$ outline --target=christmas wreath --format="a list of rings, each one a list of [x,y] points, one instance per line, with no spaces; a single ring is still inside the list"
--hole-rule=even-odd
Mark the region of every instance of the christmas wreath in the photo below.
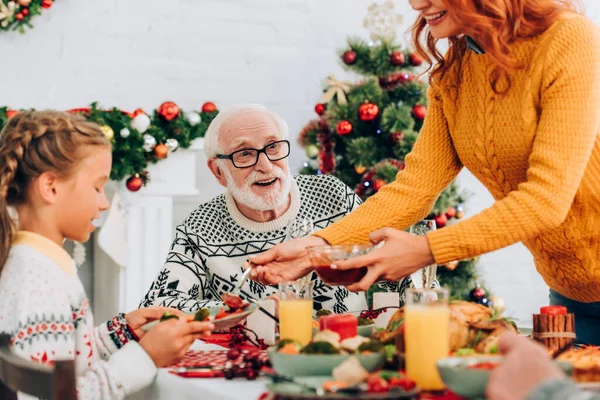
[[[36,16],[41,15],[42,11],[51,7],[53,3],[53,0],[18,0],[12,1],[0,0],[0,30],[7,31],[16,30],[22,33],[25,31],[25,27],[34,28],[30,21]]]

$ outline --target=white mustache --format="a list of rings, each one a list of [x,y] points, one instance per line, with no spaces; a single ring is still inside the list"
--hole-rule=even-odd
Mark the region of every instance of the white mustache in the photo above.
[[[282,179],[286,179],[282,169],[274,169],[271,174],[264,174],[257,171],[253,171],[246,179],[246,184],[249,186],[257,182],[271,180],[277,178]]]

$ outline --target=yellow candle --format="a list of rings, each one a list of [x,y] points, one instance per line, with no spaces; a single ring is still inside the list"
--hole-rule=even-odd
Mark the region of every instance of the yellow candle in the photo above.
[[[313,303],[312,299],[296,299],[294,300],[280,300],[279,305],[279,315],[280,339],[294,339],[306,346],[312,339],[312,317]]]
[[[410,305],[405,307],[405,342],[406,372],[409,377],[413,379],[422,390],[444,390],[444,385],[437,370],[436,364],[438,360],[449,356],[449,306],[443,305]]]

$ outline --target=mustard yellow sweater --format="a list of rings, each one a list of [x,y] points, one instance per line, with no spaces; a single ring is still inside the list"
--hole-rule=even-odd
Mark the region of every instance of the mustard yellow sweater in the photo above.
[[[439,84],[430,86],[428,113],[417,142],[406,160],[406,168],[398,174],[394,182],[384,187],[354,212],[317,234],[332,244],[366,242],[369,233],[382,227],[406,228],[427,215],[439,194],[465,166],[487,187],[496,200],[494,205],[473,217],[429,234],[428,239],[435,260],[440,265],[490,252],[521,241],[534,255],[536,268],[551,288],[572,299],[585,302],[600,301],[600,140],[598,134],[600,126],[600,29],[584,16],[571,14],[563,17],[542,35],[513,43],[512,55],[526,67],[509,74],[513,86],[505,96],[495,94],[489,83],[491,65],[487,56],[467,50],[460,67],[454,67]]]

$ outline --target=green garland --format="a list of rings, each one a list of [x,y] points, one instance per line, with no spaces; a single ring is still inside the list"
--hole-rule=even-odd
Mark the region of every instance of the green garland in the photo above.
[[[34,17],[41,15],[44,9],[50,8],[53,4],[53,0],[22,0],[12,1],[0,0],[0,30],[5,31],[17,31],[24,33],[26,27],[33,28],[31,21]]]
[[[166,102],[146,117],[144,111],[138,108],[133,114],[116,108],[108,110],[99,107],[98,103],[92,103],[90,107],[69,110],[68,113],[79,113],[101,126],[106,134],[111,138],[113,163],[111,173],[111,180],[120,181],[128,177],[139,176],[143,177],[145,184],[148,177],[146,170],[149,164],[157,162],[173,151],[188,148],[194,139],[203,137],[210,123],[219,112],[212,103],[205,103],[201,109],[205,111],[184,113],[173,103],[168,102],[172,105],[169,111],[173,114],[166,117],[166,113],[162,110]],[[0,106],[0,130],[4,127],[8,119],[19,111]],[[135,128],[136,124],[135,118],[147,118],[148,125],[141,131]]]

